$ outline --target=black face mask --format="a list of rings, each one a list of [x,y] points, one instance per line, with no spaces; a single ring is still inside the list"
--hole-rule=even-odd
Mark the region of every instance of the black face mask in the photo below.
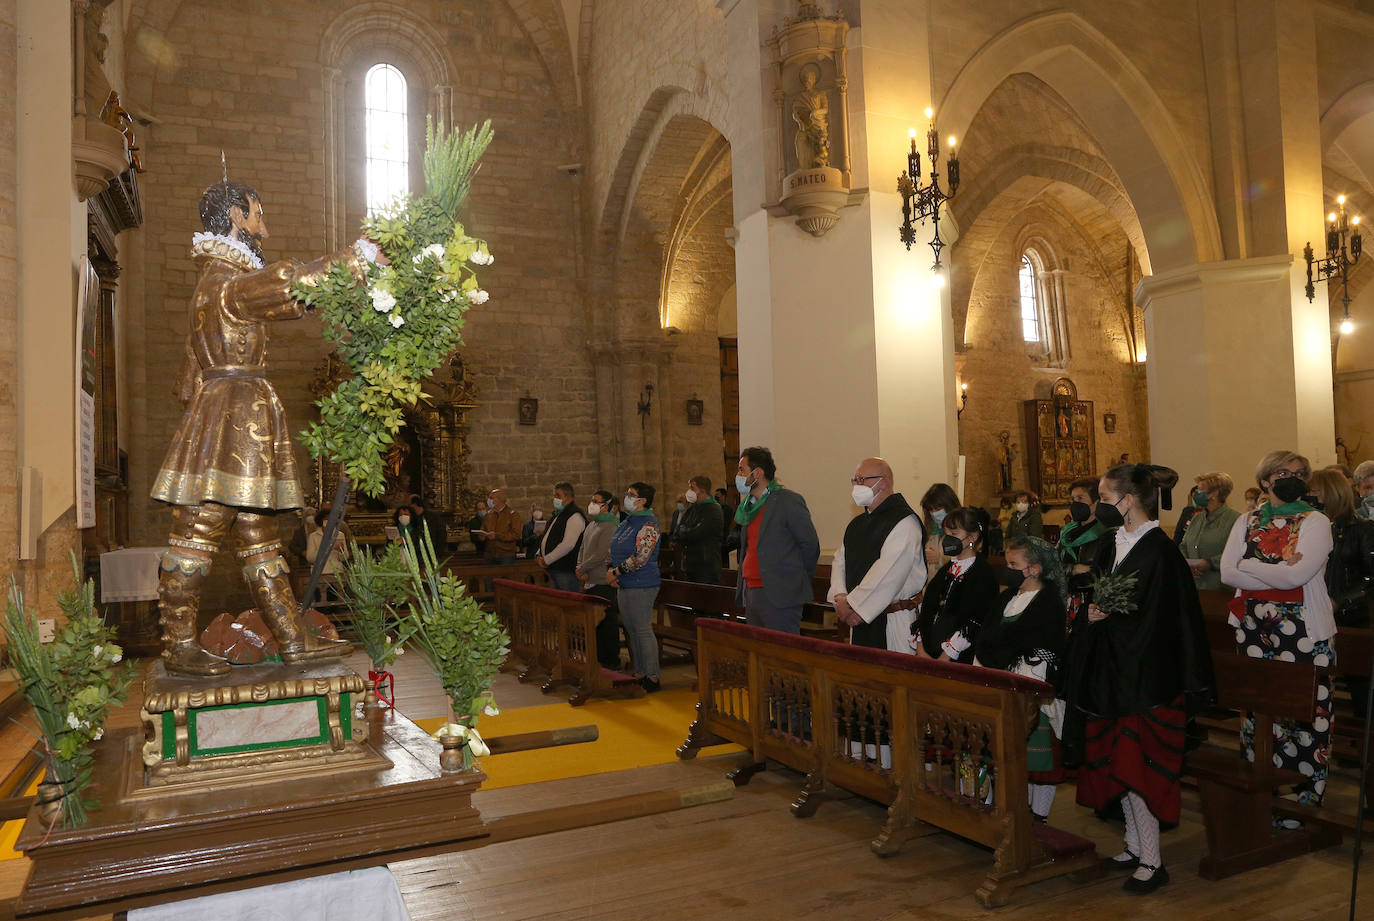
[[[1124,517],[1115,504],[1099,501],[1095,507],[1095,517],[1097,521],[1107,528],[1121,527],[1125,522]]]
[[[1089,520],[1092,516],[1092,507],[1088,504],[1083,502],[1075,501],[1070,504],[1069,512],[1073,521],[1082,524]]]
[[[1271,487],[1271,492],[1282,503],[1286,504],[1300,499],[1307,492],[1307,483],[1300,477],[1286,477],[1276,480]]]
[[[956,556],[963,552],[964,548],[963,542],[958,538],[946,534],[942,539],[941,548],[944,554],[951,557]]]
[[[1001,583],[1008,588],[1015,589],[1020,588],[1025,578],[1024,572],[1007,568],[1002,576]]]

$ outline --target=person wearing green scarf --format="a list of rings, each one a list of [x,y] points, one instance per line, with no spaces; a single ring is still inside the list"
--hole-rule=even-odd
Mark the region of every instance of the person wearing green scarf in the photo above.
[[[608,584],[607,571],[610,567],[610,541],[619,523],[616,501],[609,491],[602,489],[594,492],[586,509],[589,520],[583,532],[575,572],[584,593],[604,598],[609,602],[605,615],[596,627],[597,659],[602,666],[614,671],[620,671],[620,642],[617,591]]]
[[[1191,503],[1198,510],[1190,520],[1179,542],[1199,590],[1222,590],[1220,570],[1221,555],[1240,512],[1227,506],[1227,500],[1234,487],[1234,482],[1228,474],[1221,472],[1210,472],[1196,477]]]
[[[1324,570],[1333,547],[1331,520],[1306,501],[1311,468],[1306,458],[1291,451],[1276,451],[1261,459],[1255,477],[1267,500],[1257,509],[1236,520],[1221,557],[1221,582],[1241,591],[1231,603],[1231,624],[1236,629],[1237,653],[1253,657],[1328,666],[1335,662],[1331,641],[1336,631],[1333,606],[1325,585]],[[1332,704],[1330,681],[1323,678],[1317,691],[1316,718],[1312,723],[1285,722],[1275,725],[1273,749],[1277,768],[1301,773],[1305,779],[1297,788],[1299,802],[1320,806],[1326,786]],[[1242,723],[1242,743],[1248,757],[1253,758],[1253,719]]]
[[[702,474],[689,479],[685,493],[687,507],[670,539],[682,549],[685,581],[710,584],[720,584],[721,546],[723,535],[724,511],[712,495],[710,479]]]
[[[803,496],[786,488],[775,479],[776,466],[770,449],[756,445],[741,452],[735,482],[742,499],[734,518],[740,529],[740,568],[735,601],[746,610],[747,624],[799,635],[803,605],[814,599],[813,576],[820,553],[819,539]]]

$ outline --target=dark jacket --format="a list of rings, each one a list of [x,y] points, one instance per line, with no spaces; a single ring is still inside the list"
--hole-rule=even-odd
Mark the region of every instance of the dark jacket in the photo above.
[[[919,631],[922,645],[928,655],[937,658],[942,654],[942,644],[961,631],[974,644],[953,661],[969,663],[973,661],[979,629],[986,618],[1001,614],[996,604],[999,588],[992,566],[982,556],[976,556],[968,569],[957,580],[953,575],[953,560],[945,564],[930,581],[925,590],[919,614],[913,626]]]
[[[1009,671],[1022,661],[1049,661],[1048,678],[1053,681],[1065,645],[1067,613],[1058,589],[1053,583],[1045,583],[1021,614],[1009,621],[1004,615],[1005,609],[1017,593],[1017,589],[1008,588],[999,595],[991,612],[985,617],[973,648],[980,665]]]
[[[585,526],[586,516],[575,502],[570,502],[557,513],[537,543],[536,550],[539,555],[552,551],[563,541],[569,521],[575,516],[583,519]],[[547,563],[547,569],[552,572],[575,573],[581,540],[581,536],[570,551],[555,561]]]
[[[1325,570],[1326,587],[1331,598],[1337,625],[1343,627],[1368,627],[1370,622],[1369,606],[1371,591],[1374,587],[1374,522],[1351,516],[1332,523],[1333,548]]]
[[[819,539],[804,499],[800,494],[785,488],[778,488],[768,498],[759,513],[761,517],[757,552],[763,591],[770,604],[778,608],[800,606],[814,599],[813,576],[819,557]],[[748,528],[740,527],[738,531],[741,568],[748,551]],[[737,583],[736,599],[738,604],[744,605],[745,578],[741,577]]]
[[[1115,572],[1135,574],[1134,612],[1109,614],[1103,621],[1089,622],[1085,609],[1075,621],[1064,678],[1063,695],[1068,702],[1089,715],[1119,717],[1143,713],[1157,706],[1169,704],[1182,695],[1188,695],[1195,704],[1207,700],[1214,687],[1212,664],[1205,625],[1193,577],[1179,549],[1167,533],[1157,527],[1142,536]],[[1115,562],[1116,540],[1103,539],[1094,569],[1098,572],[1111,572]]]
[[[721,549],[724,512],[718,503],[699,500],[689,505],[680,519],[671,538],[682,547],[684,572],[692,574],[714,576],[718,582],[721,565]]]

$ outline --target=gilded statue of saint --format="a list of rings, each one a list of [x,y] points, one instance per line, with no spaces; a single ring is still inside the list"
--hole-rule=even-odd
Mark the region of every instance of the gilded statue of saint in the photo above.
[[[278,641],[283,661],[291,663],[346,654],[350,644],[315,636],[306,630],[290,586],[275,516],[303,505],[285,412],[265,372],[269,321],[300,319],[307,308],[290,294],[294,282],[312,283],[340,261],[362,282],[366,278],[365,259],[376,259],[376,248],[366,241],[307,265],[288,260],[264,266],[260,242],[268,236],[259,193],[245,185],[225,179],[206,190],[199,205],[204,232],[194,235],[192,251],[200,276],[190,304],[190,326],[178,388],[186,410],[154,484],[151,497],[173,506],[173,525],[160,570],[159,605],[163,635],[163,656],[168,672],[196,675],[226,675],[231,665],[201,648],[196,636],[199,594],[221,542],[232,533],[239,563],[258,610]]]
[[[826,92],[815,89],[819,74],[813,64],[803,69],[800,76],[803,89],[793,100],[792,117],[797,126],[795,145],[799,170],[830,166],[830,151],[828,118],[829,100]]]

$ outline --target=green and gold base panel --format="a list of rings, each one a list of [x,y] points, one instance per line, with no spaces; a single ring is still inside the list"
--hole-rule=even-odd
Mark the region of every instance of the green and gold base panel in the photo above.
[[[148,786],[264,774],[277,776],[280,771],[317,770],[324,764],[368,766],[379,757],[366,744],[367,726],[352,713],[367,688],[363,678],[338,661],[291,665],[275,662],[236,668],[226,677],[197,677],[168,674],[161,659],[150,664],[144,672],[144,701],[141,713],[145,731],[142,755]]]

